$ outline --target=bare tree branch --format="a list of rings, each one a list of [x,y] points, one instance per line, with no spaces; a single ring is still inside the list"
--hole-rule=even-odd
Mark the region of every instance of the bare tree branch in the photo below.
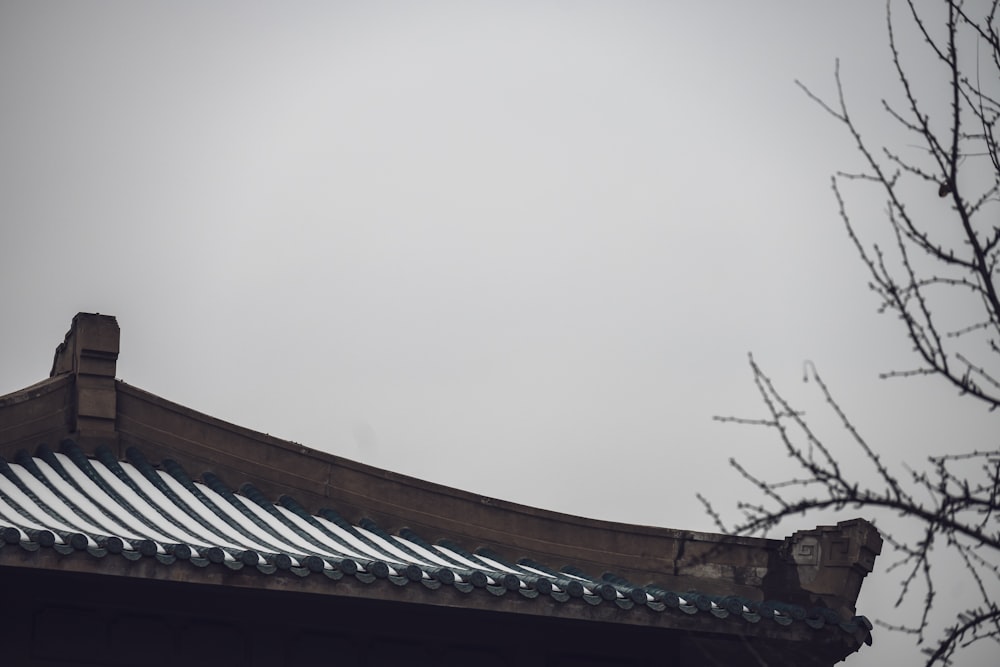
[[[840,218],[852,244],[868,274],[868,287],[878,296],[878,312],[894,315],[901,323],[903,336],[919,362],[915,368],[881,371],[880,378],[937,378],[991,410],[1000,407],[1000,159],[997,132],[1000,116],[1000,40],[998,0],[977,4],[943,0],[931,5],[914,0],[888,0],[886,14],[888,49],[899,86],[897,101],[881,100],[881,110],[911,140],[899,150],[871,143],[849,110],[839,60],[835,66],[836,99],[832,104],[796,80],[803,92],[846,130],[865,165],[861,171],[835,173],[831,183]],[[877,449],[857,429],[811,363],[806,362],[806,379],[814,382],[845,437],[843,443],[825,442],[750,356],[749,365],[765,414],[750,418],[716,417],[719,421],[770,428],[798,471],[785,479],[757,475],[735,459],[730,465],[755,488],[761,500],[737,503],[742,518],[732,529],[740,533],[764,533],[786,518],[814,511],[862,509],[890,518],[891,525],[913,524],[919,531],[893,531],[914,538],[882,535],[898,556],[887,569],[901,577],[897,605],[907,605],[915,595],[923,603],[916,626],[879,624],[914,636],[919,644],[936,637],[925,651],[928,665],[950,665],[964,647],[985,639],[1000,642],[1000,611],[995,597],[1000,589],[1000,448],[929,457],[923,466],[910,462],[899,469],[883,460]],[[932,627],[932,610],[939,601],[936,572],[939,554],[955,555],[978,599],[946,627]],[[892,242],[880,244],[870,238],[876,225],[867,216],[862,225],[847,206],[847,191],[874,185],[884,198],[884,228]],[[912,55],[903,51],[905,29],[915,35],[932,58],[938,89],[925,92],[928,70],[911,65]],[[949,212],[912,198],[919,192],[936,192]],[[698,497],[717,526],[725,528],[722,516],[705,497]],[[839,462],[865,463],[869,471],[849,474]],[[906,9],[897,17],[892,8],[901,2]]]

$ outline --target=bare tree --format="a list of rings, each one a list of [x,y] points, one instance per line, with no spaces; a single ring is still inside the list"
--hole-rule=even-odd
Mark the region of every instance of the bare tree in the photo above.
[[[991,411],[1000,407],[1000,300],[997,282],[1000,253],[1000,162],[996,129],[1000,116],[1000,38],[998,34],[998,0],[976,4],[952,0],[889,2],[886,9],[891,58],[901,88],[900,103],[881,102],[901,140],[896,149],[877,145],[864,136],[848,109],[838,63],[835,75],[837,102],[830,104],[799,82],[795,82],[846,130],[855,143],[864,166],[860,172],[837,172],[832,179],[833,191],[849,237],[868,272],[870,288],[878,295],[880,312],[896,315],[917,358],[916,367],[882,373],[881,378],[934,377]],[[876,482],[867,485],[846,472],[832,444],[823,441],[751,357],[752,376],[766,410],[763,419],[716,418],[773,429],[799,471],[791,480],[759,478],[735,459],[730,462],[763,496],[760,502],[738,504],[744,519],[730,531],[761,534],[788,516],[826,509],[860,508],[889,512],[919,526],[919,538],[884,536],[899,556],[891,568],[903,573],[897,606],[915,598],[924,602],[920,621],[911,627],[882,625],[913,634],[924,647],[928,665],[950,665],[958,650],[980,640],[1000,642],[1000,608],[995,598],[1000,586],[1000,449],[932,455],[923,470],[891,467],[859,432],[811,364],[806,364],[806,378],[814,381],[852,446],[858,447]],[[932,627],[930,612],[936,600],[934,546],[958,557],[978,593],[978,600],[946,627]],[[844,192],[855,185],[876,187],[885,197],[884,246],[871,239],[876,232],[867,216],[863,227],[848,211]],[[915,34],[924,51],[913,55],[901,47],[903,28]],[[721,529],[727,529],[711,503],[698,496]],[[944,200],[939,207],[922,205],[927,192]],[[934,64],[915,66],[915,58],[925,56]],[[894,4],[902,6],[901,17],[893,13]]]

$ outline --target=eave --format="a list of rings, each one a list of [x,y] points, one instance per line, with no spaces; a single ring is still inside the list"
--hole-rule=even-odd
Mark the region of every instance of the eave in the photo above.
[[[197,481],[217,482],[235,492],[249,484],[272,504],[287,495],[313,516],[329,507],[354,526],[370,521],[390,537],[415,533],[429,542],[446,539],[475,554],[495,552],[512,563],[525,559],[558,569],[568,564],[591,577],[591,598],[561,599],[546,585],[536,590],[530,575],[508,590],[482,588],[463,590],[427,571],[410,581],[361,577],[336,560],[313,572],[275,567],[279,554],[270,554],[262,567],[250,555],[242,567],[203,563],[122,549],[72,548],[73,536],[50,537],[38,533],[4,533],[10,544],[0,549],[0,567],[141,579],[374,600],[639,626],[746,640],[787,642],[789,646],[823,647],[831,655],[848,655],[870,638],[870,623],[854,614],[856,598],[882,544],[876,530],[864,520],[852,520],[797,533],[781,541],[599,521],[520,505],[428,482],[339,457],[219,420],[115,379],[119,329],[113,317],[80,314],[55,355],[52,378],[0,398],[0,457],[30,467],[30,453],[37,444],[73,440],[67,446],[85,457],[125,461],[137,450],[160,471],[179,465]]]

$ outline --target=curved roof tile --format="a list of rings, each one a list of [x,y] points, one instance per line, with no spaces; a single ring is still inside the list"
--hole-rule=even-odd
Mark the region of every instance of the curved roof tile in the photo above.
[[[401,586],[419,585],[432,590],[447,586],[467,595],[481,588],[496,596],[515,595],[566,605],[577,599],[592,605],[614,605],[624,613],[641,606],[658,613],[706,614],[721,619],[733,617],[748,623],[773,622],[783,626],[801,622],[816,630],[831,626],[852,634],[862,631],[870,643],[871,624],[863,615],[847,619],[827,608],[806,608],[777,601],[758,602],[735,596],[710,596],[695,591],[679,592],[652,585],[637,585],[611,572],[596,577],[570,565],[556,568],[525,558],[512,562],[487,548],[469,552],[446,538],[431,543],[407,528],[390,534],[368,518],[352,524],[328,507],[313,515],[291,497],[283,496],[274,504],[249,482],[235,492],[209,471],[195,481],[179,464],[167,459],[155,467],[133,446],[120,462],[106,446],[97,449],[95,458],[88,458],[73,441],[63,441],[59,453],[41,445],[33,456],[21,451],[13,463],[0,459],[0,548],[52,549],[61,554],[84,551],[94,558],[119,557],[134,560],[153,558],[166,567],[181,559],[199,567],[252,568],[267,575],[282,569],[303,577],[321,574],[333,582],[348,577],[375,586],[380,580]]]

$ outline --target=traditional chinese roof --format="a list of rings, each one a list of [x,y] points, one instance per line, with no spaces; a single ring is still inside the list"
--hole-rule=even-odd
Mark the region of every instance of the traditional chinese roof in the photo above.
[[[431,591],[447,586],[465,594],[515,595],[559,605],[577,600],[590,605],[613,605],[624,613],[638,606],[658,613],[705,614],[718,619],[734,618],[747,623],[803,624],[815,630],[827,628],[837,632],[867,633],[872,627],[862,615],[846,619],[830,608],[801,606],[773,600],[756,601],[736,595],[709,595],[694,591],[672,591],[651,583],[637,585],[609,571],[595,577],[569,564],[558,567],[525,558],[512,561],[485,547],[472,552],[443,537],[431,543],[407,528],[390,534],[368,518],[353,524],[328,507],[313,515],[289,495],[271,503],[251,482],[234,491],[209,471],[196,480],[174,461],[166,460],[156,467],[135,447],[128,448],[126,461],[119,461],[108,447],[98,447],[95,458],[88,458],[72,440],[65,440],[57,453],[42,445],[32,457],[22,450],[13,463],[0,458],[0,532],[4,545],[30,551],[46,548],[65,555],[81,551],[96,559],[119,557],[131,561],[149,557],[165,567],[184,562],[197,568],[222,567],[237,571],[250,567],[268,576],[282,570],[300,577],[324,576],[331,585],[347,577],[369,585],[422,586]]]
[[[876,530],[864,520],[851,520],[775,540],[604,522],[522,506],[392,473],[223,422],[116,380],[119,329],[113,317],[79,314],[56,354],[50,379],[0,398],[0,574],[7,568],[233,587],[432,606],[649,628],[667,633],[718,638],[725,651],[749,641],[772,656],[811,656],[806,664],[832,664],[871,640],[871,624],[855,611],[856,598],[882,544]]]

